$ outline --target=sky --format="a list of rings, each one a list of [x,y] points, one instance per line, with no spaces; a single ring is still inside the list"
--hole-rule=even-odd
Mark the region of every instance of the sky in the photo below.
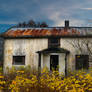
[[[16,24],[20,22],[24,22],[24,21],[26,22],[32,19],[36,21],[37,22],[41,21],[40,22],[44,21],[47,22],[48,25],[53,27],[54,26],[64,26],[64,22],[65,20],[69,20],[70,24],[70,26],[92,26],[92,0],[0,0],[0,24]]]

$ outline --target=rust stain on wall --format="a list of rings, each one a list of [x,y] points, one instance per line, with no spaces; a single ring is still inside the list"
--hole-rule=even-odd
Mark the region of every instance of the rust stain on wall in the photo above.
[[[12,50],[8,50],[8,53],[12,53]]]

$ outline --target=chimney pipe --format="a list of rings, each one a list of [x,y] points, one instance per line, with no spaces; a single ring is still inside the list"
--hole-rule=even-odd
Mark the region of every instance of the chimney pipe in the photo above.
[[[69,20],[65,20],[65,28],[69,28]]]

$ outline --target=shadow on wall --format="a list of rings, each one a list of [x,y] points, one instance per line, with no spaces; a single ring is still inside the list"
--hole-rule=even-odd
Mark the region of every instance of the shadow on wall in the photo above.
[[[4,39],[0,37],[0,66],[4,65],[3,64],[3,54],[4,46],[3,48],[4,43]]]

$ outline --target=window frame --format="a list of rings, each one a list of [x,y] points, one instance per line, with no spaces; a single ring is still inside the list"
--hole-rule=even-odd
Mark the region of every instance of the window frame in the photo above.
[[[75,55],[75,62],[76,60],[75,64],[76,70],[84,69],[88,69],[89,67],[89,55],[80,54],[78,55],[79,54]],[[78,56],[80,59],[79,60],[84,59],[83,61],[79,62],[81,64],[82,62],[82,64],[81,68],[76,65],[78,65]],[[87,59],[87,62],[84,61]]]
[[[60,45],[60,38],[54,38],[52,37],[53,38],[48,38],[48,45],[49,49],[51,47],[59,47]],[[57,42],[55,44],[54,40],[56,40],[57,39]]]
[[[13,58],[12,65],[25,65],[25,55],[14,55]],[[16,57],[19,58],[17,57],[21,57],[22,60],[23,61],[18,64],[16,62]]]

